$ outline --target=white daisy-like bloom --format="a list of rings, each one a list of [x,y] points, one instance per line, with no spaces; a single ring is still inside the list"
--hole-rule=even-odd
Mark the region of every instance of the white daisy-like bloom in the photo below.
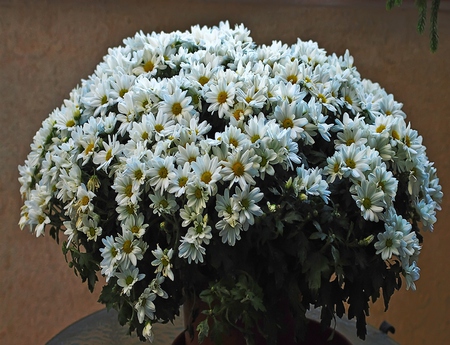
[[[165,277],[158,273],[154,279],[149,283],[148,288],[155,294],[159,297],[164,299],[168,299],[169,297],[168,293],[167,292],[163,290],[162,286],[165,281]]]
[[[154,194],[150,193],[148,195],[152,203],[148,206],[153,209],[153,213],[158,215],[167,214],[172,214],[178,209],[178,205],[176,202],[175,198],[172,194],[162,193],[156,190]]]
[[[328,188],[328,184],[322,177],[322,170],[317,168],[313,169],[306,169],[302,166],[296,169],[297,175],[294,179],[292,183],[293,188],[296,195],[299,196],[302,192],[306,195],[317,196],[321,197],[324,203],[328,203],[330,193],[332,192]]]
[[[98,222],[96,218],[87,216],[88,215],[83,215],[82,220],[81,230],[86,236],[89,241],[97,241],[97,239],[102,233],[102,229],[99,225],[98,227]]]
[[[206,202],[209,200],[210,194],[207,188],[203,187],[199,180],[195,180],[187,184],[186,193],[187,201],[186,206],[195,210],[196,212],[201,213],[206,207]]]
[[[257,170],[254,163],[257,157],[252,149],[248,149],[243,152],[244,150],[235,152],[230,154],[225,161],[222,162],[223,168],[220,172],[224,181],[230,181],[230,188],[233,184],[238,183],[242,190],[249,185],[253,185],[256,183],[253,177],[257,175]]]
[[[181,89],[177,88],[173,94],[164,94],[164,101],[160,103],[159,110],[171,116],[175,117],[179,122],[183,118],[189,118],[193,111],[194,107],[191,103],[192,99],[190,96],[186,96],[187,91],[182,91]]]
[[[274,119],[279,123],[282,128],[286,129],[290,129],[291,139],[296,139],[300,138],[304,130],[303,126],[304,127],[308,122],[307,118],[297,117],[296,112],[296,103],[290,104],[286,101],[282,101],[281,105],[277,105],[274,112]]]
[[[104,142],[102,144],[104,149],[98,152],[94,153],[93,162],[98,165],[97,170],[103,169],[106,173],[109,166],[114,158],[121,153],[121,145],[119,141],[117,141],[117,137],[115,135],[111,138],[109,135],[108,139],[108,143]]]
[[[156,310],[156,308],[153,302],[156,298],[156,294],[152,292],[150,288],[146,288],[139,297],[138,300],[134,306],[135,310],[136,310],[139,323],[143,323],[146,317],[151,320],[155,318],[154,314]],[[153,334],[152,337],[147,329],[146,333],[148,334],[144,337],[149,340],[153,338]]]
[[[173,264],[171,262],[173,254],[173,248],[167,249],[162,250],[158,243],[156,250],[152,250],[152,253],[156,259],[151,262],[152,265],[156,267],[155,273],[161,273],[164,277],[168,277],[172,282],[174,279],[174,275],[172,271]]]
[[[239,213],[239,222],[243,225],[243,229],[246,230],[248,229],[249,225],[253,225],[256,217],[263,215],[263,210],[256,204],[261,201],[264,195],[261,193],[259,188],[257,187],[250,189],[250,185],[246,185],[242,190],[237,186],[235,188],[235,194],[232,196],[234,200],[233,205],[233,211]]]
[[[351,177],[357,180],[360,180],[364,178],[364,172],[370,169],[368,163],[370,162],[367,156],[367,147],[363,146],[359,147],[353,143],[349,146],[343,146],[340,151],[337,151],[337,154],[341,155],[342,159],[342,171],[344,177]]]
[[[139,242],[140,240],[135,238],[133,233],[130,231],[124,231],[115,238],[115,240],[117,243],[117,247],[122,255],[120,259],[120,266],[124,269],[129,268],[130,265],[137,266],[137,261],[142,259],[144,254],[141,246]]]
[[[352,196],[361,212],[364,219],[374,222],[378,222],[380,214],[382,213],[386,206],[384,199],[384,193],[377,186],[374,182],[363,179],[359,184],[355,185],[355,190],[356,194],[352,195]]]
[[[176,170],[174,170],[174,174],[173,178],[169,182],[169,186],[167,191],[172,194],[176,197],[180,197],[181,195],[185,194],[187,185],[189,181],[192,181],[193,175],[189,162],[186,162],[182,165],[178,165]]]
[[[226,79],[222,78],[223,79],[218,80],[217,84],[210,84],[209,86],[210,90],[205,93],[206,101],[210,104],[208,108],[208,112],[213,112],[217,111],[219,117],[222,118],[229,110],[233,106],[235,97],[236,89],[234,83],[227,83]]]
[[[100,253],[103,258],[100,264],[101,269],[101,273],[106,277],[106,281],[108,282],[110,278],[114,276],[115,273],[122,256],[118,243],[115,242],[113,236],[108,236],[102,239],[104,247],[99,249]]]
[[[417,281],[420,277],[420,269],[417,265],[415,261],[414,260],[411,264],[402,262],[402,270],[403,268],[402,274],[404,275],[406,282],[406,289],[408,290],[411,288],[414,292],[416,289],[415,281]]]
[[[139,273],[139,269],[137,268],[132,269],[127,268],[120,272],[116,272],[115,275],[118,278],[117,283],[122,289],[121,294],[125,294],[126,296],[130,296],[131,291],[135,283],[141,280],[145,277],[145,274]]]
[[[141,213],[137,215],[134,215],[124,220],[121,224],[122,231],[129,231],[133,233],[136,238],[140,238],[146,233],[146,229],[147,229],[149,225],[145,223],[145,219],[144,215]]]
[[[387,228],[385,232],[377,234],[378,241],[374,245],[376,250],[376,254],[381,254],[382,259],[385,260],[391,259],[393,255],[398,255],[401,253],[399,252],[402,242],[403,233],[399,231],[396,231],[391,228]]]
[[[212,158],[207,154],[198,156],[196,160],[191,164],[192,169],[194,173],[197,177],[201,185],[208,190],[209,194],[212,195],[216,194],[217,190],[217,184],[221,177],[220,173],[222,168],[217,157]]]
[[[333,183],[334,182],[336,178],[341,179],[344,175],[344,170],[343,172],[342,168],[344,165],[343,160],[343,156],[340,154],[336,154],[332,156],[327,158],[327,164],[324,168],[323,170],[324,174],[328,176],[327,178],[327,182],[329,183]]]
[[[134,182],[130,174],[119,174],[114,181],[114,185],[110,187],[115,190],[117,194],[115,200],[119,206],[124,206],[132,204],[137,204],[141,200],[140,195],[141,193],[140,184],[134,183]]]
[[[187,261],[190,265],[193,262],[197,264],[199,263],[203,263],[206,250],[202,245],[202,241],[188,236],[182,236],[179,247],[179,257],[182,258],[187,259]]]

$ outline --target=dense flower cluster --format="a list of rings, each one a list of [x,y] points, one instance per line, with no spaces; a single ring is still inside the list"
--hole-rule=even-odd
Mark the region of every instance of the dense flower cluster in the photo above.
[[[56,239],[60,231],[67,235],[64,251],[72,267],[93,288],[98,270],[107,278],[101,300],[121,311],[121,322],[130,324],[142,338],[153,339],[152,323],[172,321],[187,291],[212,297],[211,285],[226,277],[257,286],[253,306],[271,313],[270,294],[287,289],[301,292],[305,309],[310,302],[340,316],[342,301],[350,303],[349,315],[363,321],[367,299],[376,300],[382,288],[386,304],[404,276],[407,288],[415,289],[415,281],[420,277],[417,262],[421,247],[418,223],[428,230],[433,229],[442,196],[436,170],[427,158],[421,137],[407,122],[401,104],[377,84],[361,78],[348,51],[343,56],[329,55],[314,42],[299,40],[291,46],[277,42],[267,46],[255,46],[246,27],[221,23],[217,28],[194,27],[188,32],[138,34],[124,41],[124,46],[110,49],[93,74],[72,91],[69,98],[45,120],[35,136],[25,165],[20,167],[21,192],[24,198],[20,226],[29,225],[37,236],[44,234],[46,226]],[[340,292],[334,300],[324,298],[326,289]]]

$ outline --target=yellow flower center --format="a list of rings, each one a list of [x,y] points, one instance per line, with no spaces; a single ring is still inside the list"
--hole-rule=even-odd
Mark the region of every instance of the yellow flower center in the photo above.
[[[75,125],[75,121],[72,119],[68,120],[66,123],[66,127],[73,127]]]
[[[163,166],[164,167],[161,167],[158,171],[158,176],[161,178],[166,178],[168,176],[168,172],[167,168]]]
[[[121,89],[119,92],[119,96],[123,98],[123,97],[128,91],[128,89]]]
[[[90,153],[92,150],[93,152],[94,146],[94,142],[93,144],[92,142],[88,144],[85,149],[84,152],[86,155]]]
[[[235,162],[232,166],[232,169],[233,173],[237,176],[242,176],[244,174],[245,170],[245,169],[242,163],[238,161],[239,162]]]
[[[407,134],[405,137],[405,143],[407,147],[410,147],[411,145],[411,141],[409,136]]]
[[[291,84],[296,84],[298,80],[297,76],[295,75],[290,75],[287,77],[287,81],[293,83]]]
[[[148,61],[144,64],[143,68],[145,72],[151,72],[154,68],[154,63],[152,61]]]
[[[327,98],[324,96],[326,95],[324,95],[320,93],[321,94],[317,94],[319,95],[317,96],[319,100],[321,103],[325,103],[327,102]]]
[[[132,184],[128,184],[125,188],[124,193],[127,197],[131,197],[133,195],[132,190]]]
[[[178,183],[179,187],[184,187],[186,184],[188,180],[188,178],[184,176],[182,178],[181,176],[178,180]]]
[[[353,104],[353,101],[347,94],[344,98],[347,103],[351,105]]]
[[[131,232],[136,234],[137,233],[139,232],[140,228],[139,226],[135,225],[133,226],[132,226],[130,230],[131,230]]]
[[[348,140],[347,138],[346,145],[349,146],[353,143],[355,143],[355,140],[353,138],[349,138]]]
[[[218,94],[217,99],[218,103],[222,104],[226,102],[228,97],[228,95],[226,91],[222,91]]]
[[[105,157],[105,161],[107,161],[111,159],[112,157],[112,149],[109,149],[106,153]]]
[[[207,171],[206,171],[202,173],[201,177],[201,181],[207,184],[211,181],[212,177],[212,176],[211,172]]]
[[[243,113],[242,109],[238,109],[234,111],[233,114],[234,118],[237,120],[239,120],[241,117],[242,116],[244,115],[244,111]]]
[[[338,173],[340,169],[340,164],[336,162],[333,167],[333,169],[334,173]]]
[[[196,188],[194,195],[196,198],[197,199],[201,199],[203,196],[202,189],[200,188]]]
[[[294,126],[294,122],[289,118],[285,118],[282,122],[283,129],[284,128],[293,128]]]
[[[376,132],[379,133],[383,132],[383,130],[387,127],[383,124],[379,125],[376,129]]]
[[[179,102],[172,104],[172,113],[176,116],[180,114],[181,114],[182,110],[182,107],[180,103]]]
[[[107,97],[108,96],[104,95],[103,96],[101,99],[101,105],[103,105],[107,103],[108,101]]]
[[[88,205],[90,200],[88,196],[83,196],[80,201],[80,203],[83,207],[84,206]]]
[[[259,134],[256,134],[251,137],[251,142],[254,143],[258,140],[260,139],[260,138]]]
[[[238,147],[239,145],[239,143],[237,139],[236,138],[232,138],[232,136],[229,140],[229,144],[235,146],[233,147]]]
[[[143,172],[139,169],[140,170],[136,170],[134,173],[134,176],[136,180],[140,180],[143,176]]]
[[[205,76],[201,76],[198,80],[198,81],[202,86],[206,84],[209,80],[209,78]]]
[[[155,130],[155,131],[159,132],[163,130],[164,128],[165,127],[161,124],[157,124],[154,126]]]
[[[395,130],[393,130],[391,136],[392,134],[392,137],[397,140],[401,139],[400,138],[400,136],[399,133]]]
[[[366,210],[371,208],[372,204],[370,198],[365,198],[362,200],[362,204],[363,206]]]
[[[132,252],[132,248],[133,249],[131,240],[126,240],[123,245],[123,248],[122,248],[125,253],[128,254]]]
[[[354,160],[350,158],[347,158],[345,161],[345,162],[347,166],[348,167],[352,169],[354,169],[356,166],[356,164]]]

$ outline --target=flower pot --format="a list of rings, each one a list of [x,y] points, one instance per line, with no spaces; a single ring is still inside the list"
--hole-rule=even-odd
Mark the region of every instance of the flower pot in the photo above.
[[[293,320],[287,312],[285,323],[286,332],[279,334],[277,344],[290,345],[351,345],[351,342],[343,335],[335,330],[333,334],[333,329],[329,328],[324,331],[321,327],[320,322],[312,319],[308,319],[307,331],[304,340],[300,342],[293,341]],[[216,345],[209,337],[200,343],[198,339],[198,335],[196,331],[194,333],[192,338],[189,332],[185,331],[177,336],[172,345]],[[237,329],[232,329],[230,333],[222,340],[222,345],[246,345],[244,337]],[[191,317],[191,311],[195,308],[204,308],[207,306],[202,302],[195,302],[195,307],[192,301],[188,300],[183,307],[183,315],[185,322],[185,326],[187,326]],[[269,345],[261,335],[255,332],[255,345]],[[194,331],[197,326],[204,318],[200,311],[198,318],[193,321],[192,326]]]
[[[340,333],[336,331],[331,339],[329,338],[333,330],[328,328],[325,332],[321,330],[320,323],[314,320],[310,320],[305,340],[297,343],[290,343],[280,340],[277,344],[290,345],[351,345],[350,341]],[[188,332],[183,332],[177,336],[172,345],[195,345],[200,344],[195,336],[191,341]],[[223,345],[231,345],[229,344],[238,345],[245,344],[245,339],[236,332],[234,332],[228,337],[223,339]],[[215,345],[210,339],[206,339],[201,345]],[[256,345],[266,345],[266,343],[258,341]]]

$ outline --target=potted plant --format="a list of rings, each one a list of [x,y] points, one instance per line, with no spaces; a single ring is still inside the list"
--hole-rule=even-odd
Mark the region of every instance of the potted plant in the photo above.
[[[329,55],[314,42],[299,40],[291,46],[278,42],[258,47],[252,40],[248,29],[241,25],[231,28],[227,21],[214,28],[195,26],[186,32],[137,34],[109,51],[92,75],[73,90],[69,98],[41,124],[24,165],[19,167],[23,204],[19,226],[28,226],[39,237],[47,231],[57,241],[64,232],[63,251],[70,266],[93,291],[99,271],[106,279],[99,301],[119,311],[119,321],[144,340],[153,340],[152,324],[173,321],[185,301],[205,309],[185,308],[196,326],[187,328],[193,336],[216,339],[236,328],[249,345],[257,335],[272,345],[289,324],[292,343],[304,336],[307,323],[305,312],[312,306],[321,308],[321,324],[329,327],[334,317],[356,318],[357,336],[364,338],[369,302],[382,297],[387,308],[391,295],[404,283],[413,290],[420,271],[417,262],[421,247],[420,228],[431,231],[443,196],[433,163],[428,160],[421,136],[407,122],[401,105],[378,84],[361,78],[348,51],[343,56]]]

